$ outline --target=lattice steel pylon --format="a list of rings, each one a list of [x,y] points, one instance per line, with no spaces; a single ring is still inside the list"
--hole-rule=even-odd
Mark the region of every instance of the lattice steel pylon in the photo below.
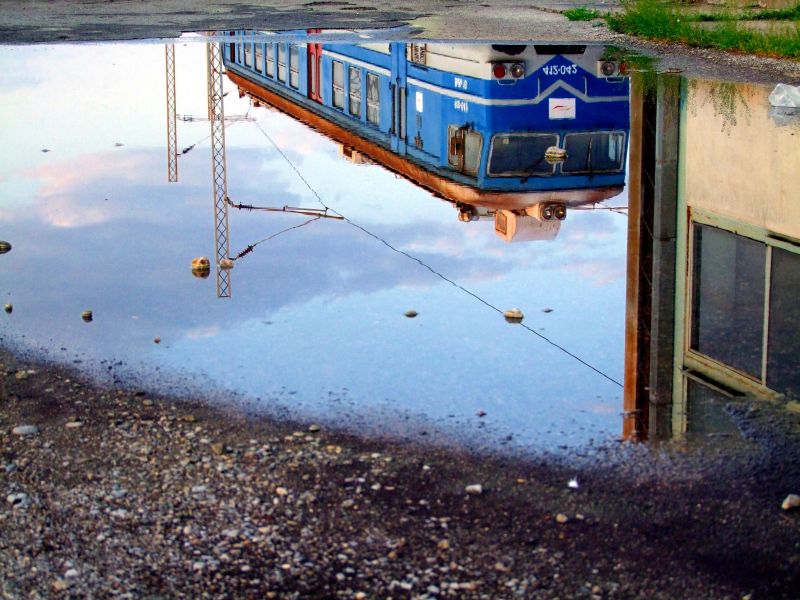
[[[207,48],[208,101],[211,136],[211,158],[213,198],[214,202],[217,290],[217,297],[226,298],[231,296],[230,268],[221,268],[221,262],[229,260],[229,235],[225,141],[225,123],[223,103],[222,56],[219,44],[209,42]]]
[[[178,177],[177,130],[176,119],[176,90],[175,67],[175,49],[173,44],[165,44],[166,95],[167,145],[167,173],[169,182],[178,182]]]

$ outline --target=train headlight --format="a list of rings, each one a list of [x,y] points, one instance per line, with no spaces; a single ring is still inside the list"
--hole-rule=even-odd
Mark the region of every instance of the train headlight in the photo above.
[[[511,75],[515,78],[518,79],[524,76],[525,72],[524,66],[520,63],[516,63],[511,66],[510,71]]]
[[[554,217],[554,210],[552,206],[548,205],[542,209],[542,217],[543,219],[548,221],[553,219]]]
[[[554,215],[556,219],[560,221],[565,219],[567,211],[565,205],[556,205],[554,208]]]
[[[501,63],[498,63],[493,66],[493,74],[495,78],[499,79],[503,79],[506,75],[506,69],[505,65]]]

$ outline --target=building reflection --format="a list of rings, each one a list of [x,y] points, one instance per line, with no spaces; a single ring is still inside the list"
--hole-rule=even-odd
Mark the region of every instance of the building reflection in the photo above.
[[[453,205],[460,222],[492,221],[496,235],[509,242],[554,239],[570,209],[602,202],[620,194],[624,190],[629,123],[629,80],[624,74],[624,65],[603,46],[538,44],[504,45],[380,42],[356,44],[322,44],[302,39],[304,31],[289,38],[267,34],[255,36],[241,30],[222,46],[228,78],[257,105],[274,107],[339,142],[341,157],[357,164],[380,164]]]
[[[755,85],[692,80],[667,75],[648,85],[643,77],[634,78],[632,106],[629,251],[626,337],[625,436],[659,439],[709,431],[720,426],[721,407],[732,398],[773,399],[800,396],[800,307],[796,300],[800,291],[800,207],[796,202],[800,185],[800,126],[785,113],[777,119],[767,100],[771,88]]]

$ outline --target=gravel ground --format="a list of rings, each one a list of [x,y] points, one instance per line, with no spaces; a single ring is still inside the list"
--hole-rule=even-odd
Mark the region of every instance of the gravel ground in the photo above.
[[[490,598],[796,598],[800,583],[800,515],[779,508],[785,494],[800,489],[799,415],[772,407],[731,406],[749,441],[722,438],[704,446],[667,445],[661,448],[622,444],[578,462],[563,458],[476,456],[467,452],[324,431],[311,424],[283,423],[249,415],[234,407],[213,407],[199,401],[156,397],[137,391],[96,386],[59,367],[31,364],[0,353],[0,593],[7,598],[27,597]],[[480,484],[482,493],[468,493],[467,486]]]

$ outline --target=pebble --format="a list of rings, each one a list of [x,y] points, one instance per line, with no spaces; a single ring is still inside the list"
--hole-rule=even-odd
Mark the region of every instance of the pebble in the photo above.
[[[410,309],[406,311],[405,311],[404,315],[409,318],[413,318],[417,316],[418,316],[418,312],[416,310]]]
[[[320,430],[320,426],[316,424],[313,424],[309,426],[308,431],[314,433],[319,432]]]
[[[16,507],[25,507],[29,505],[29,500],[28,496],[24,493],[18,492],[20,493],[13,493],[8,495],[6,499],[9,504]]]
[[[217,455],[221,455],[224,453],[225,449],[224,444],[220,442],[216,442],[218,443],[212,443],[210,447],[212,452]]]
[[[437,544],[437,548],[440,550],[447,550],[451,547],[450,546],[449,540],[445,539],[441,539]]]
[[[22,370],[16,372],[15,377],[18,380],[24,380],[28,378],[28,375],[26,371]]]
[[[559,513],[556,517],[556,521],[560,524],[564,524],[568,522],[569,519],[567,515],[563,513]]]
[[[789,494],[784,500],[781,506],[783,510],[790,510],[800,508],[800,495],[793,494]]]
[[[39,428],[34,425],[22,425],[15,427],[11,432],[16,435],[23,436],[35,435],[39,433]]]
[[[86,322],[91,322],[93,319],[93,312],[90,310],[84,310],[81,314],[81,318]]]
[[[79,574],[77,570],[78,569],[72,568],[65,572],[64,577],[69,579],[70,578],[76,578]]]
[[[10,314],[11,313],[13,312],[13,305],[9,303],[10,304],[5,304],[4,307],[5,312]]]
[[[289,493],[286,487],[278,487],[274,490],[276,495],[281,497],[285,496]]]
[[[465,493],[472,495],[480,495],[484,492],[481,484],[470,484],[465,487]]]
[[[65,427],[69,429],[73,429],[80,428],[83,424],[82,422],[78,421],[70,421],[66,423]]]

